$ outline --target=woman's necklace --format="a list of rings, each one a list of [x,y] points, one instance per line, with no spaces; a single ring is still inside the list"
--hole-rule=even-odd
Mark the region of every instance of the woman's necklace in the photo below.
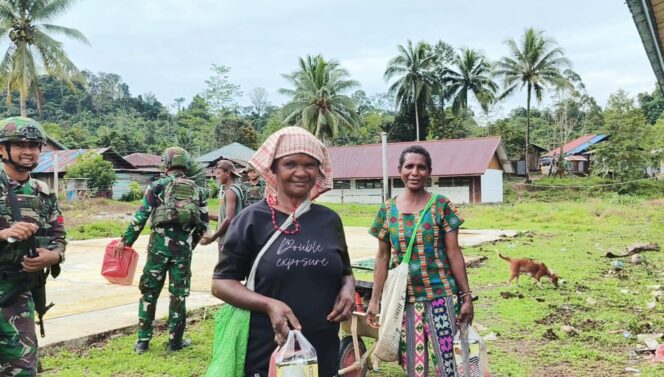
[[[293,216],[293,220],[292,224],[296,228],[292,230],[283,229],[277,224],[276,219],[276,212],[275,207],[278,203],[276,195],[269,195],[267,198],[267,202],[269,207],[271,211],[271,217],[273,226],[275,230],[279,230],[285,234],[290,235],[298,233],[301,229],[301,225],[297,220],[294,215],[294,213],[289,216]]]

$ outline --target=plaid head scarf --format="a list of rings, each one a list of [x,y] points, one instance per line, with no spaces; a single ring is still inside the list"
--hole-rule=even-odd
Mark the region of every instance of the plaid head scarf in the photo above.
[[[312,134],[300,127],[290,126],[281,129],[274,133],[266,140],[252,157],[249,162],[263,178],[266,183],[265,197],[276,193],[277,189],[277,179],[275,174],[271,171],[271,167],[274,161],[283,156],[300,153],[304,153],[318,160],[319,164],[319,174],[314,185],[309,194],[309,199],[313,200],[321,194],[331,189],[333,184],[330,158],[326,146]]]

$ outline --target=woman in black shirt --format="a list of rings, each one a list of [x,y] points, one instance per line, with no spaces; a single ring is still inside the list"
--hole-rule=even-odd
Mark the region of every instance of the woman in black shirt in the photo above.
[[[256,256],[274,232],[301,203],[331,188],[332,179],[328,154],[324,144],[300,127],[287,127],[270,136],[250,161],[267,182],[265,200],[242,211],[232,222],[213,276],[212,292],[215,296],[235,306],[252,311],[245,369],[245,376],[267,376],[270,355],[278,345],[284,342],[290,329],[300,329],[317,351],[320,377],[334,376],[337,372],[339,322],[349,318],[353,309],[354,282],[341,219],[335,212],[323,206],[312,204],[309,210],[298,217],[288,229],[283,229],[282,233],[268,249],[259,262],[255,279],[255,292],[239,283],[248,276]]]

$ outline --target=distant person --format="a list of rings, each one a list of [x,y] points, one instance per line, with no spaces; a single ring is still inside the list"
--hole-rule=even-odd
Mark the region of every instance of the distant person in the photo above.
[[[334,377],[338,372],[339,322],[350,318],[354,305],[354,282],[343,226],[339,215],[325,206],[313,204],[276,238],[259,261],[255,278],[255,291],[250,290],[240,283],[248,277],[254,260],[267,241],[298,207],[332,187],[332,173],[327,148],[309,132],[299,127],[285,127],[271,135],[249,161],[266,181],[266,199],[243,210],[232,223],[220,253],[220,258],[213,275],[212,292],[215,296],[237,307],[252,311],[251,316],[244,375],[267,377],[270,356],[277,346],[285,341],[290,329],[299,329],[315,348],[318,356],[318,377]]]
[[[262,200],[264,198],[265,188],[265,182],[251,165],[248,165],[244,171],[247,175],[248,179],[244,184],[244,190],[245,196],[244,207],[247,207]]]
[[[405,187],[403,192],[383,203],[377,214],[369,233],[378,239],[378,251],[375,264],[373,293],[367,311],[367,319],[370,325],[378,327],[377,315],[379,311],[381,296],[386,279],[390,260],[393,255],[393,266],[399,264],[399,258],[403,258],[411,238],[416,236],[410,260],[401,262],[410,264],[406,301],[400,345],[401,363],[409,377],[423,377],[429,375],[429,360],[433,359],[437,377],[457,377],[457,373],[452,344],[456,329],[462,322],[471,323],[474,313],[471,292],[469,288],[464,259],[458,244],[458,228],[463,222],[456,209],[445,196],[426,191],[426,185],[432,171],[432,162],[429,152],[421,146],[412,146],[403,150],[399,159],[398,170]],[[431,198],[433,203],[429,210],[423,211]],[[460,308],[458,313],[455,307],[455,295],[458,300]],[[421,215],[423,219],[419,228],[414,228]],[[428,355],[431,347],[431,359]],[[384,316],[391,313],[380,313]]]
[[[223,244],[225,235],[233,218],[243,209],[244,191],[242,185],[239,181],[240,175],[236,170],[234,163],[228,160],[221,160],[216,164],[215,171],[220,186],[219,197],[219,211],[218,215],[211,214],[210,219],[217,222],[217,228],[214,233],[204,235],[201,241],[201,245],[207,245],[218,239],[219,245]]]
[[[0,121],[0,153],[4,164],[0,170],[0,269],[3,273],[0,278],[0,376],[35,376],[37,372],[37,339],[35,325],[35,311],[40,318],[47,309],[45,302],[44,282],[49,273],[55,278],[60,272],[60,263],[64,262],[66,232],[56,193],[49,189],[47,184],[31,177],[31,171],[37,167],[41,151],[47,140],[46,134],[40,124],[30,118],[14,117]],[[13,216],[12,202],[16,204],[19,218]],[[29,252],[36,252],[39,256],[29,257]]]
[[[142,296],[139,302],[139,324],[135,349],[138,354],[146,352],[153,335],[153,325],[157,301],[166,279],[168,272],[170,299],[168,323],[169,339],[167,351],[174,352],[191,345],[191,341],[183,338],[186,322],[186,298],[190,292],[192,251],[196,246],[207,229],[208,225],[207,201],[204,190],[194,177],[186,175],[194,166],[189,153],[180,147],[170,147],[163,152],[163,160],[166,176],[150,184],[143,197],[141,205],[134,215],[121,240],[116,246],[116,256],[122,255],[125,246],[133,245],[150,217],[152,229],[150,236],[147,259],[139,285]]]

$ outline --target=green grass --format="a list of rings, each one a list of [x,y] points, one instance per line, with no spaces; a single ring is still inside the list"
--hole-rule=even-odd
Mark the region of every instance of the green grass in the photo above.
[[[648,265],[632,265],[626,257],[624,271],[614,271],[610,260],[603,256],[607,250],[619,251],[634,243],[655,242],[664,247],[664,200],[648,200],[641,197],[611,194],[594,199],[541,202],[523,202],[501,205],[462,205],[461,212],[469,229],[513,229],[526,231],[517,237],[492,244],[463,249],[467,255],[484,255],[489,257],[481,267],[469,269],[469,280],[474,291],[480,298],[476,305],[476,323],[485,328],[480,334],[497,333],[497,340],[488,342],[490,365],[494,376],[621,376],[625,367],[641,369],[641,376],[664,376],[664,366],[651,365],[643,360],[630,360],[629,352],[637,348],[636,334],[650,332],[664,332],[664,302],[657,302],[654,309],[647,309],[647,303],[653,301],[650,285],[664,285],[664,252],[645,252]],[[158,376],[201,375],[210,358],[212,321],[208,319],[191,325],[187,332],[197,341],[195,346],[181,354],[167,355],[160,349],[166,346],[162,328],[155,343],[159,348],[139,357],[131,352],[134,335],[121,337],[84,349],[58,351],[42,359],[49,376],[107,375],[120,376],[154,375]],[[506,284],[508,273],[507,264],[496,257],[495,250],[513,257],[532,257],[543,261],[560,275],[564,282],[556,291],[545,278],[542,289],[536,288],[529,277],[523,277],[519,286]],[[340,214],[346,226],[369,226],[378,207],[369,205],[329,205]],[[378,375],[405,375],[395,364],[386,364]],[[569,336],[560,330],[564,324],[578,329],[579,335]],[[622,335],[624,331],[631,331],[630,339]]]
[[[373,205],[369,204],[344,204],[324,203],[322,204],[337,212],[341,216],[344,226],[351,226],[370,227],[380,206],[377,204]]]
[[[98,238],[117,237],[121,236],[125,229],[128,223],[126,222],[114,220],[99,220],[76,226],[73,228],[67,228],[67,236],[68,240],[81,240]]]
[[[53,352],[49,351],[41,358],[44,370],[43,376],[81,377],[98,376],[202,376],[205,372],[211,356],[212,342],[214,331],[214,322],[208,318],[213,315],[214,309],[207,311],[208,320],[202,320],[203,311],[199,310],[189,316],[189,322],[186,337],[192,339],[193,346],[171,354],[165,351],[168,338],[163,322],[158,323],[156,327],[156,335],[151,342],[149,351],[139,356],[134,353],[133,346],[135,339],[135,335],[118,336],[101,343],[93,344],[89,347],[69,349],[60,349]]]

